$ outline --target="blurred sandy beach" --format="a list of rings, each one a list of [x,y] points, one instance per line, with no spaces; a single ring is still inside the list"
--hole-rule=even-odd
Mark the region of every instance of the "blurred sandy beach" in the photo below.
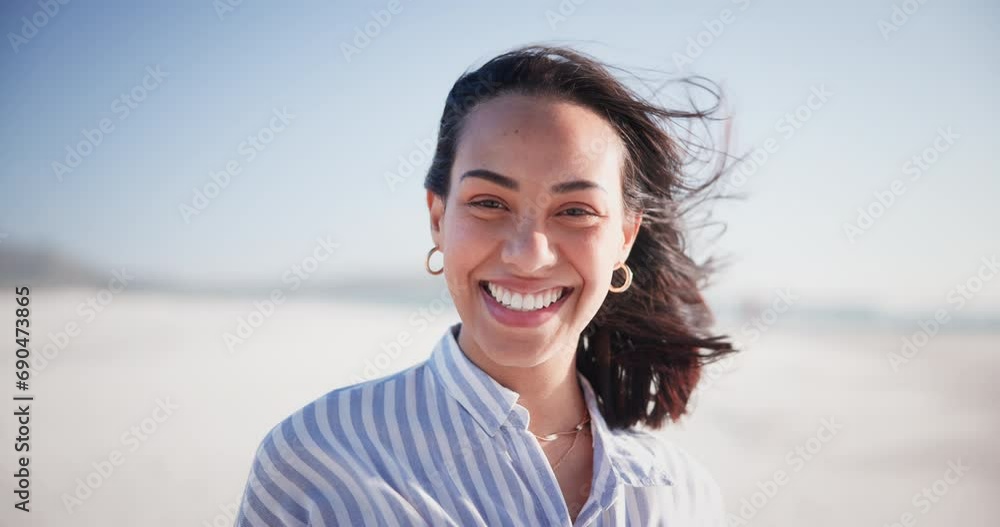
[[[254,299],[124,292],[96,314],[76,309],[95,289],[35,289],[32,294],[33,351],[37,360],[44,345],[52,359],[37,363],[32,385],[32,514],[15,514],[5,505],[2,525],[155,526],[231,525],[255,448],[265,433],[283,417],[332,389],[399,370],[426,359],[440,335],[458,316],[431,299],[424,305],[386,305],[291,299],[275,308],[243,342],[229,349],[223,335],[236,332],[239,319],[254,311]],[[693,415],[663,433],[696,455],[718,478],[736,525],[894,525],[909,513],[916,525],[986,525],[1000,510],[993,497],[1000,491],[1000,469],[995,438],[1000,430],[995,404],[999,399],[1000,333],[942,332],[894,372],[886,356],[900,347],[900,335],[888,331],[783,327],[780,318],[737,357],[714,365],[696,396]],[[13,474],[12,451],[0,457],[3,472]],[[81,326],[76,337],[59,337],[71,321]],[[14,433],[4,422],[4,444],[12,445]],[[410,336],[409,345],[395,346],[404,331]],[[0,321],[11,324],[12,311],[5,309]]]

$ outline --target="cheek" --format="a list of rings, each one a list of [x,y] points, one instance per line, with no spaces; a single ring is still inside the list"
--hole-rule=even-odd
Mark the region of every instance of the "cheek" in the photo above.
[[[458,219],[445,227],[445,241],[447,250],[444,261],[445,269],[445,275],[452,293],[458,296],[464,296],[471,292],[477,294],[478,283],[470,283],[472,276],[488,259],[493,246],[493,239],[479,226],[467,219]]]
[[[585,317],[591,317],[597,313],[609,293],[613,273],[612,270],[616,263],[617,247],[613,237],[605,230],[596,229],[587,233],[581,233],[573,237],[571,243],[566,244],[567,250],[566,254],[583,281],[583,289],[580,296],[581,308]]]
[[[591,280],[602,277],[613,264],[612,260],[616,254],[614,248],[605,232],[599,229],[572,231],[562,238],[560,244],[569,260],[573,262],[579,273],[586,280]]]

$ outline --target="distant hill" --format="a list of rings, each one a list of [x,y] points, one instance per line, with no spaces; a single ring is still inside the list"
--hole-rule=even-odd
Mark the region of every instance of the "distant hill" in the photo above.
[[[63,286],[96,285],[107,281],[106,277],[97,272],[94,268],[61,253],[47,248],[26,246],[4,241],[0,246],[0,285],[15,285],[26,284],[30,285]]]
[[[296,298],[402,306],[411,306],[415,309],[433,305],[452,304],[442,277],[428,276],[392,276],[378,275],[369,277],[349,277],[339,281],[308,280],[298,291],[290,292],[286,283],[261,281],[235,282],[220,280],[194,281],[169,278],[140,277],[127,288],[131,291],[150,291],[179,295],[265,299],[275,287]],[[2,240],[0,244],[0,286],[23,285],[53,287],[105,287],[109,278],[108,273],[98,271],[101,267],[83,262],[54,249],[21,245]],[[786,328],[799,327],[814,328],[823,327],[913,330],[917,320],[930,316],[917,309],[914,313],[889,313],[863,305],[813,304],[798,303],[777,317],[776,323]],[[767,299],[748,297],[742,298],[720,297],[710,303],[718,323],[739,328],[761,316],[768,310]],[[1000,316],[964,313],[947,325],[948,329],[1000,331]]]
[[[55,287],[66,286],[105,287],[111,275],[100,266],[86,263],[61,251],[47,247],[31,246],[0,240],[0,286],[24,285]],[[299,297],[328,298],[375,303],[422,304],[446,294],[444,282],[429,276],[405,277],[377,276],[370,279],[351,278],[336,282],[315,279],[303,282],[301,289],[291,294]],[[258,281],[234,282],[225,279],[192,281],[167,277],[150,277],[140,275],[137,280],[128,286],[131,291],[157,291],[177,294],[249,297],[267,296],[275,288],[288,289],[289,283]]]

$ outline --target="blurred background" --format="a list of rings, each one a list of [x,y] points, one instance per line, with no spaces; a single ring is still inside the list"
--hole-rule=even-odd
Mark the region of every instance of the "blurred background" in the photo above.
[[[811,2],[735,0],[644,2],[585,0],[490,2],[270,2],[227,0],[150,3],[38,0],[3,3],[0,90],[0,282],[5,293],[0,323],[14,328],[16,287],[30,286],[32,375],[27,393],[14,388],[14,343],[3,343],[2,487],[16,485],[14,396],[31,393],[31,513],[17,512],[9,489],[0,508],[1,525],[232,525],[256,446],[274,423],[334,388],[393,373],[426,359],[445,328],[457,320],[442,279],[424,271],[424,257],[432,245],[422,185],[445,96],[459,75],[501,52],[528,43],[566,44],[637,75],[622,79],[646,95],[667,78],[696,73],[720,83],[733,127],[732,152],[746,156],[722,182],[745,199],[713,202],[710,212],[727,230],[695,233],[692,251],[729,260],[706,292],[718,317],[718,332],[730,335],[745,352],[709,368],[687,418],[661,432],[707,465],[724,490],[731,525],[996,525],[1000,472],[997,445],[1000,360],[1000,180],[995,156],[1000,12],[993,2],[895,0]]]

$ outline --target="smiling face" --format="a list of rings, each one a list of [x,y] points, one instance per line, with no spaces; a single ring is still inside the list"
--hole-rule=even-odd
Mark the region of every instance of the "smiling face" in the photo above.
[[[453,163],[447,202],[428,190],[433,240],[444,255],[444,275],[463,324],[458,344],[472,357],[507,367],[531,367],[557,356],[572,358],[581,332],[596,314],[607,296],[614,269],[627,259],[642,217],[625,213],[622,194],[623,145],[613,128],[593,111],[579,105],[549,97],[503,95],[477,106],[466,118]]]

